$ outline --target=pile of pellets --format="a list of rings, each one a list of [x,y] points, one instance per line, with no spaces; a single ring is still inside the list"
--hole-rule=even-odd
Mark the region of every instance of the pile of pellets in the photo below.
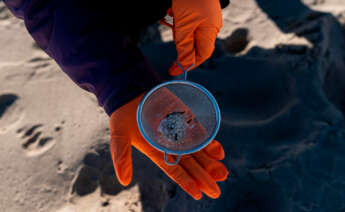
[[[173,142],[178,143],[182,140],[186,133],[186,128],[185,113],[183,112],[175,112],[168,114],[160,123],[159,127],[159,131],[166,137],[168,141],[172,141]]]

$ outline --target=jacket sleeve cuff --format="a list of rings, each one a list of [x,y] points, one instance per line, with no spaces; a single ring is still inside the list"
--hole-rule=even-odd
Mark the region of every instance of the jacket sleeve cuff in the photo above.
[[[129,81],[126,87],[123,87],[122,90],[118,90],[116,87],[112,88],[114,84],[109,84],[109,89],[113,89],[113,91],[105,101],[103,106],[106,113],[110,116],[115,110],[124,105],[143,93],[148,91],[157,85],[164,81],[162,79],[158,74],[158,73],[153,70],[144,57],[143,60],[130,70],[127,70],[129,75],[128,79]]]

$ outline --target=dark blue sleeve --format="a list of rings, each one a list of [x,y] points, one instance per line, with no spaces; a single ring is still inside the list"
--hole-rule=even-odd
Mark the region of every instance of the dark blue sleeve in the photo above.
[[[53,58],[64,72],[80,87],[96,95],[100,106],[103,106],[108,115],[121,106],[156,85],[160,82],[159,78],[155,72],[151,69],[147,61],[137,46],[128,39],[128,36],[119,29],[120,25],[118,25],[109,18],[108,11],[101,10],[101,8],[91,8],[84,3],[87,1],[73,0],[3,0],[9,9],[18,17],[24,19],[26,28],[37,43],[49,56]],[[92,4],[96,4],[93,0]]]

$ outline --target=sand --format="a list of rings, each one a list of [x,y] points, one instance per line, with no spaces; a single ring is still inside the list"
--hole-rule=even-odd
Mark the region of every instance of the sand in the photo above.
[[[345,207],[345,123],[344,119],[345,105],[345,38],[344,34],[345,14],[345,0],[305,0],[303,5],[298,1],[245,0],[241,1],[232,0],[232,5],[223,11],[223,27],[217,40],[213,58],[188,75],[190,79],[203,85],[215,95],[222,112],[222,125],[217,138],[224,146],[227,156],[224,162],[230,169],[230,178],[221,184],[222,194],[219,200],[204,198],[200,201],[192,200],[149,160],[137,151],[133,150],[134,176],[132,184],[124,189],[115,179],[109,152],[109,138],[108,119],[103,110],[97,104],[95,97],[77,87],[48,56],[38,49],[24,27],[23,22],[14,18],[0,1],[0,192],[0,211],[18,212],[27,211],[55,211],[59,212],[82,211],[129,211],[133,212],[170,211],[188,212],[231,211],[241,212],[270,211],[342,211]],[[154,25],[147,31],[140,46],[155,69],[168,79],[167,70],[176,56],[170,30],[165,27]]]

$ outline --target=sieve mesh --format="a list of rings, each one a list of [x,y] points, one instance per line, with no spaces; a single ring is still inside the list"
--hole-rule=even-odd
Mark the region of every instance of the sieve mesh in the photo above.
[[[197,151],[207,145],[215,136],[218,130],[220,122],[220,115],[218,106],[213,96],[203,87],[195,83],[180,80],[182,81],[172,81],[164,83],[150,91],[143,99],[138,109],[138,120],[139,128],[145,139],[155,147],[162,151],[177,155],[186,154]]]

